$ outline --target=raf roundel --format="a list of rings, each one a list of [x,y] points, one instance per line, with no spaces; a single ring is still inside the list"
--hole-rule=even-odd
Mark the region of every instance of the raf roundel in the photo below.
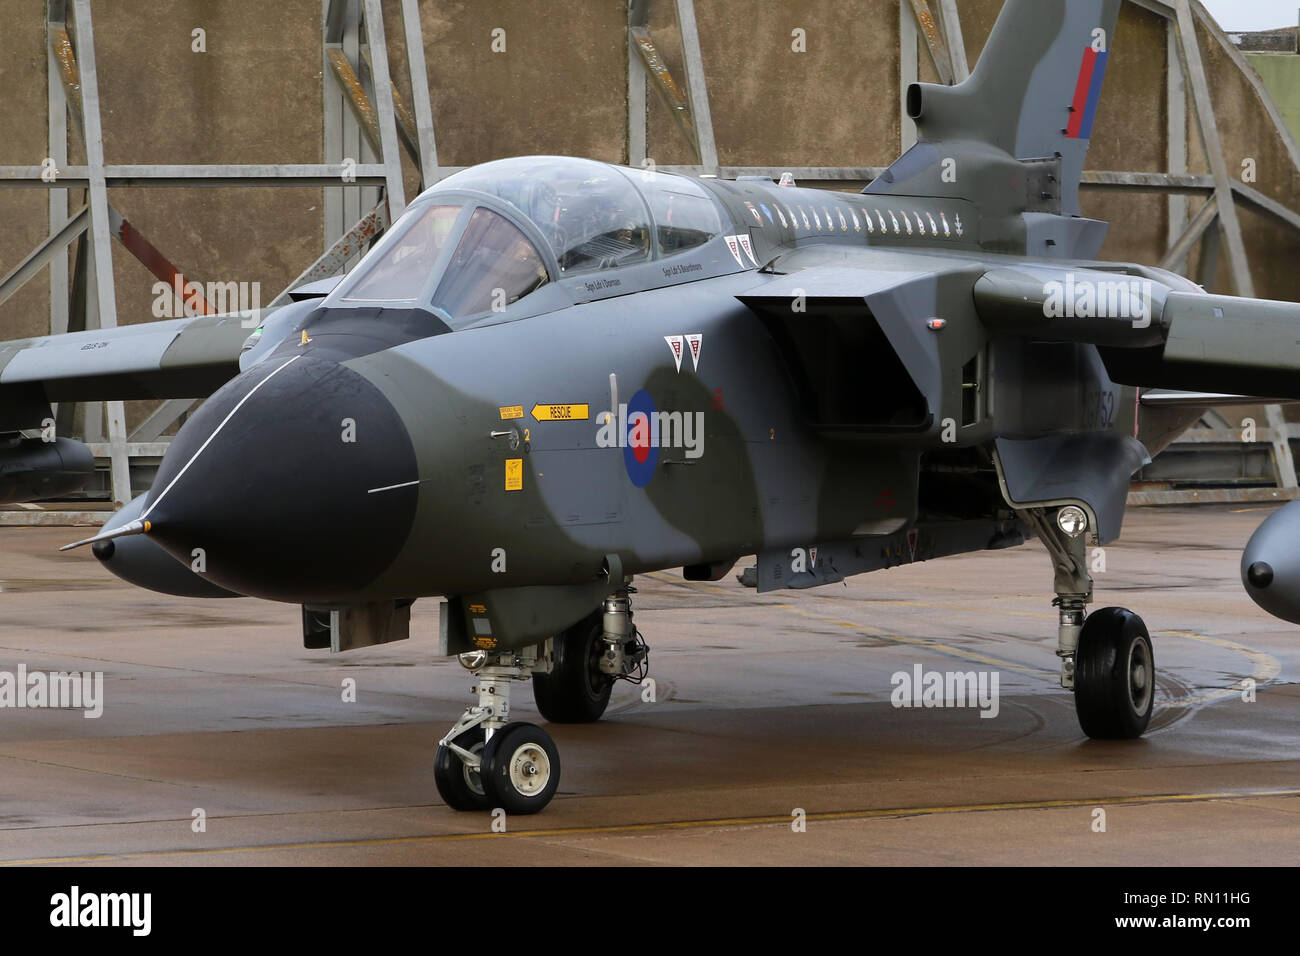
[[[635,393],[628,402],[626,421],[622,426],[625,430],[624,439],[624,456],[627,473],[633,484],[638,487],[645,487],[653,477],[658,462],[659,450],[654,440],[653,427],[657,412],[655,402],[648,392],[643,389]]]

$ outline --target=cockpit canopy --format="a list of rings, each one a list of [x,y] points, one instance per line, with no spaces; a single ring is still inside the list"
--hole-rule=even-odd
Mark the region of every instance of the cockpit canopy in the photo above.
[[[501,160],[466,169],[427,189],[339,288],[339,300],[391,303],[428,302],[456,327],[489,312],[501,310],[554,279],[645,262],[701,246],[724,232],[719,207],[707,190],[690,178],[572,158],[541,156]],[[547,246],[544,253],[507,213],[516,213],[534,227]]]
[[[722,224],[716,203],[702,186],[687,177],[661,174],[651,170],[635,170],[583,159],[542,156],[499,160],[464,170],[437,184],[429,193],[436,196],[442,190],[464,189],[487,193],[506,201],[537,226],[557,258],[561,272],[566,275],[626,265],[696,247],[721,234]]]

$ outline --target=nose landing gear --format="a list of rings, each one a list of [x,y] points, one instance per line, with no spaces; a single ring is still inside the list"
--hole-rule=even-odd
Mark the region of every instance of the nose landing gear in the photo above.
[[[435,782],[442,799],[454,810],[504,809],[511,814],[533,814],[547,806],[558,788],[561,766],[557,746],[543,728],[524,722],[509,722],[511,682],[527,679],[536,660],[528,651],[491,654],[476,651],[461,655],[461,663],[476,673],[478,704],[469,708],[440,742],[435,758]]]
[[[558,788],[561,764],[556,744],[544,729],[526,722],[510,722],[510,693],[512,682],[533,678],[536,706],[549,722],[589,722],[598,720],[606,709],[614,680],[624,679],[639,683],[648,673],[648,648],[633,624],[630,597],[634,589],[625,584],[587,617],[543,644],[506,652],[473,651],[460,655],[460,663],[475,674],[478,703],[470,707],[440,742],[435,758],[435,783],[445,803],[454,810],[482,810],[501,808],[512,814],[534,814],[548,805]]]

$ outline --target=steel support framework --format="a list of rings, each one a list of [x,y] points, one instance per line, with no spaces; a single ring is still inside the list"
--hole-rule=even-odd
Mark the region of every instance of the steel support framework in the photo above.
[[[405,105],[390,79],[380,0],[322,0],[322,65],[324,81],[323,164],[107,165],[103,157],[89,0],[73,0],[78,51],[65,23],[67,0],[47,0],[49,125],[49,153],[60,172],[56,183],[45,182],[42,166],[0,166],[0,186],[47,188],[51,235],[0,282],[0,302],[47,265],[51,271],[50,333],[116,323],[112,271],[94,265],[109,261],[109,238],[116,238],[160,277],[167,278],[175,268],[108,203],[108,190],[121,186],[325,186],[323,254],[288,287],[343,271],[404,206],[402,150],[409,155],[425,186],[461,169],[439,165],[417,0],[400,0],[413,102]],[[1183,272],[1199,244],[1202,281],[1211,281],[1220,246],[1225,244],[1235,292],[1252,295],[1253,285],[1237,212],[1238,203],[1300,231],[1300,214],[1228,175],[1196,31],[1198,23],[1229,56],[1255,89],[1298,169],[1300,152],[1258,76],[1196,0],[1126,0],[1167,19],[1168,63],[1168,173],[1093,171],[1084,174],[1083,189],[1159,192],[1168,196],[1170,246],[1161,265]],[[672,0],[681,42],[684,82],[679,85],[655,45],[648,26],[649,0],[629,0],[627,26],[628,164],[648,164],[647,90],[652,87],[668,108],[697,162],[693,165],[659,167],[668,171],[729,177],[791,173],[800,181],[830,186],[869,182],[884,170],[872,167],[734,167],[719,162],[693,0]],[[901,101],[925,55],[943,82],[960,82],[970,73],[956,0],[899,0],[901,145],[905,151],[917,137]],[[86,438],[110,459],[115,502],[130,500],[128,461],[134,457],[156,457],[166,445],[160,436],[192,402],[166,402],[127,437],[119,403],[108,403],[108,441],[101,441],[98,406],[88,404]],[[1289,438],[1295,434],[1275,405],[1267,412],[1278,484],[1289,496],[1297,486]],[[1208,175],[1188,173],[1188,103],[1213,171]],[[66,118],[86,143],[86,165],[67,164]],[[71,282],[64,249],[74,241],[80,252]],[[69,214],[69,190],[85,191],[85,206]],[[1206,199],[1195,216],[1189,215],[1188,196]],[[286,302],[288,288],[271,301]]]

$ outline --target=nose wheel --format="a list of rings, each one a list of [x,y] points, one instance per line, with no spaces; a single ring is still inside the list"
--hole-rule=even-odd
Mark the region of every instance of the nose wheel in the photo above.
[[[504,808],[508,814],[529,814],[538,812],[550,802],[558,787],[560,772],[560,758],[553,740],[540,726],[517,721],[506,726],[492,736],[483,752],[481,771],[482,784],[491,806]]]
[[[452,809],[466,811],[484,811],[492,808],[481,779],[481,758],[486,742],[484,729],[480,726],[463,733],[455,739],[455,744],[475,757],[480,763],[476,765],[463,759],[447,745],[440,745],[436,752],[434,769],[436,786],[445,803]]]
[[[1147,729],[1153,710],[1155,674],[1153,648],[1146,626],[1140,617],[1127,609],[1111,607],[1092,612],[1084,621],[1075,657],[1074,679],[1077,717],[1084,733],[1095,739],[1130,739],[1140,737]]]

